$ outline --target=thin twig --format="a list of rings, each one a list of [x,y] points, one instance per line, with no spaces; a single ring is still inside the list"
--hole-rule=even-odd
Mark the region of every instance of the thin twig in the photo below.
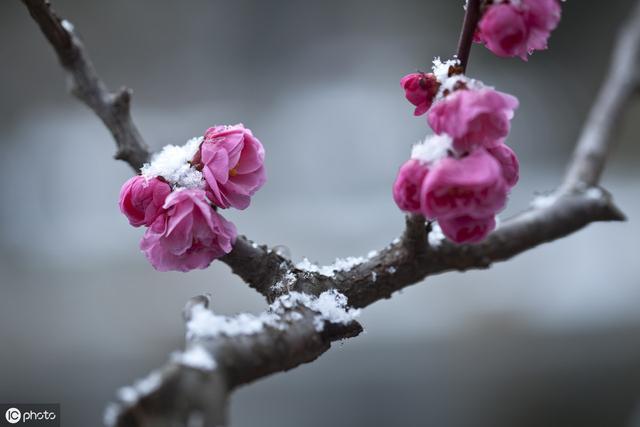
[[[466,6],[466,10],[462,27],[458,42],[457,57],[460,61],[460,65],[464,73],[467,66],[475,32],[480,15],[480,6],[481,0],[468,0]]]

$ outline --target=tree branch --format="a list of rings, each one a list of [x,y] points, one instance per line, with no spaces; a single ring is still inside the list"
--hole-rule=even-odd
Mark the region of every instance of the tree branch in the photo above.
[[[573,189],[590,187],[598,183],[606,162],[607,156],[614,142],[614,134],[625,107],[638,88],[640,57],[640,3],[634,7],[626,24],[621,30],[611,58],[611,63],[604,83],[601,88],[589,114],[570,163],[569,163],[564,181],[563,189],[569,191]]]
[[[70,75],[73,83],[72,92],[76,97],[94,111],[114,137],[118,148],[115,158],[127,162],[137,173],[150,156],[148,148],[130,116],[131,89],[123,88],[116,93],[110,92],[97,73],[81,41],[75,32],[73,25],[68,21],[59,17],[47,0],[21,0],[55,51],[62,66]],[[280,266],[288,261],[263,247],[259,247],[244,237],[239,237],[232,252],[221,260],[228,264],[236,274],[265,296],[269,285],[262,279],[266,277],[277,279]]]
[[[137,172],[150,155],[148,149],[132,120],[130,114],[131,90],[124,87],[117,92],[110,92],[98,75],[92,63],[86,54],[80,39],[76,36],[73,25],[68,21],[60,19],[47,0],[22,0],[30,14],[53,47],[63,68],[70,74],[73,84],[72,93],[90,108],[103,122],[112,134],[117,144],[118,149],[115,157],[126,162]]]
[[[118,391],[119,402],[109,405],[105,415],[106,425],[129,426],[184,426],[188,425],[219,426],[226,424],[226,409],[229,394],[237,387],[276,372],[285,371],[314,360],[330,348],[332,341],[358,335],[363,329],[356,321],[349,319],[338,322],[331,319],[311,302],[286,296],[271,305],[269,311],[259,316],[241,315],[234,318],[226,318],[207,311],[208,297],[198,296],[189,301],[185,309],[185,319],[187,323],[187,350],[183,353],[176,353],[168,364],[131,386]]]
[[[621,33],[608,76],[585,125],[563,183],[555,194],[534,203],[531,209],[505,222],[482,243],[474,245],[458,245],[437,238],[422,216],[408,215],[404,234],[389,245],[346,271],[336,270],[331,275],[297,268],[287,259],[243,237],[238,238],[231,253],[221,258],[235,273],[275,304],[290,295],[320,295],[329,290],[336,290],[347,296],[352,307],[364,307],[429,276],[447,271],[489,267],[494,262],[505,260],[539,245],[568,235],[595,221],[616,221],[624,219],[623,214],[614,206],[608,193],[597,186],[613,141],[613,132],[625,105],[638,85],[635,69],[640,56],[640,1],[626,26]],[[318,311],[304,304],[295,304],[277,312],[256,332],[192,337],[188,340],[187,351],[147,379],[121,391],[118,406],[112,406],[107,418],[119,425],[186,425],[194,419],[204,425],[223,425],[228,394],[237,386],[276,372],[286,370],[313,360],[329,348],[331,342],[357,335],[362,329],[356,322],[338,323],[322,320],[318,328]],[[74,93],[101,118],[116,140],[118,151],[117,157],[126,161],[137,170],[148,157],[148,152],[129,114],[130,92],[125,89],[116,94],[110,93],[97,75],[71,25],[57,17],[46,0],[22,0],[57,53],[62,65],[71,75],[75,84]],[[466,65],[477,19],[479,0],[469,0],[457,56]],[[193,366],[191,350],[208,355],[217,366]],[[207,302],[200,296],[186,308],[187,320]]]
[[[233,273],[239,276],[251,287],[266,297],[271,298],[271,294],[270,287],[284,276],[287,272],[293,268],[291,261],[279,255],[265,245],[259,245],[251,241],[244,236],[238,236],[231,252],[219,259],[230,267]]]

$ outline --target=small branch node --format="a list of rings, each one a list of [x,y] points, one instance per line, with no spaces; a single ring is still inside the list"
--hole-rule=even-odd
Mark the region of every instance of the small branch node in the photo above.
[[[114,108],[120,113],[124,114],[129,112],[130,108],[131,99],[133,92],[130,88],[125,87],[121,87],[116,94],[112,97],[112,104]]]
[[[186,303],[182,313],[184,321],[187,322],[192,319],[193,314],[193,310],[197,307],[202,307],[206,309],[210,306],[211,300],[211,294],[206,294],[202,295],[198,295],[191,298]]]

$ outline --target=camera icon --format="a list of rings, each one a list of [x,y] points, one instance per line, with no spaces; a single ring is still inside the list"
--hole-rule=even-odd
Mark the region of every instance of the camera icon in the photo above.
[[[11,424],[15,424],[19,422],[21,419],[21,412],[19,409],[15,408],[9,408],[5,413],[5,417],[7,422]]]

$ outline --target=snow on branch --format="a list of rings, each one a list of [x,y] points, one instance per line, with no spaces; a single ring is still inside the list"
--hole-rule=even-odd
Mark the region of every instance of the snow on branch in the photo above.
[[[258,315],[242,314],[235,316],[216,315],[208,309],[209,298],[202,296],[196,297],[188,302],[185,308],[187,350],[173,354],[166,366],[123,388],[116,393],[117,401],[107,406],[104,418],[108,426],[149,425],[191,425],[197,421],[201,423],[192,425],[224,425],[228,396],[234,388],[275,372],[286,370],[313,360],[330,348],[331,341],[358,335],[363,330],[355,320],[360,311],[348,308],[346,297],[336,291],[326,291],[318,297],[294,292],[278,297],[266,311]]]

